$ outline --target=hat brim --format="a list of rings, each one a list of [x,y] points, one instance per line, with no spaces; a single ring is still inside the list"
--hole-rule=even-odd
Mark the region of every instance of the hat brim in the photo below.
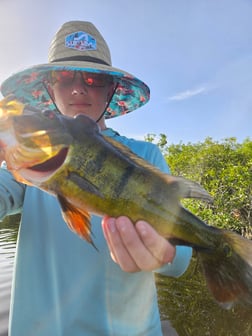
[[[106,119],[115,117],[129,113],[142,106],[148,102],[150,95],[149,87],[142,81],[130,74],[114,67],[98,63],[88,62],[65,61],[52,63],[36,65],[14,74],[5,80],[1,86],[1,91],[4,97],[10,94],[14,94],[16,98],[26,104],[33,106],[42,110],[48,109],[55,110],[56,107],[48,93],[45,86],[45,80],[50,71],[58,71],[63,70],[68,71],[82,71],[86,72],[107,74],[113,77],[118,84],[115,92],[108,107],[107,108],[105,114]]]

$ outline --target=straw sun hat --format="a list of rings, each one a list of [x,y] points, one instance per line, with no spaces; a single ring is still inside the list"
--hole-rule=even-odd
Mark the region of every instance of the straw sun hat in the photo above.
[[[132,75],[122,70],[112,67],[110,53],[108,46],[100,33],[92,23],[80,21],[72,21],[64,23],[56,34],[51,43],[49,50],[48,64],[42,64],[33,66],[14,74],[5,80],[1,86],[1,91],[3,95],[14,94],[16,98],[25,103],[43,110],[47,109],[57,109],[46,90],[45,81],[51,71],[59,70],[83,71],[95,73],[107,74],[113,76],[114,80],[117,84],[116,90],[105,113],[105,118],[110,118],[122,115],[130,112],[144,105],[149,99],[149,89],[147,85]]]

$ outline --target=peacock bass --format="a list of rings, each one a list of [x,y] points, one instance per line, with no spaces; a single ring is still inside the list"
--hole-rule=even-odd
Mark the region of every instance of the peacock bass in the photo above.
[[[43,112],[22,104],[11,97],[7,97],[0,102],[0,153],[6,162],[8,168],[17,180],[23,183],[35,186],[56,196],[61,206],[63,216],[70,229],[92,244],[90,220],[90,213],[115,217],[126,215],[134,222],[141,219],[147,221],[162,235],[175,245],[191,246],[197,251],[209,289],[217,301],[224,307],[231,307],[234,302],[252,302],[252,242],[233,232],[210,226],[181,206],[180,198],[190,197],[211,201],[209,194],[196,183],[183,178],[169,175],[162,172],[134,154],[126,147],[112,139],[101,134],[96,123],[88,117],[81,115],[71,118],[52,111]]]

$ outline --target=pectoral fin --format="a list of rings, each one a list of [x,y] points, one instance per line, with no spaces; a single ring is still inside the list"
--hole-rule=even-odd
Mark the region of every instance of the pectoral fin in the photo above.
[[[86,180],[83,176],[79,176],[78,173],[74,172],[70,172],[68,178],[74,183],[80,187],[81,189],[93,194],[94,194],[100,197],[104,197],[103,196],[99,189],[87,179]]]
[[[58,194],[58,199],[61,206],[63,217],[69,228],[79,236],[83,239],[90,243],[96,248],[92,240],[91,235],[92,235],[91,228],[90,215],[87,211],[75,207],[71,204],[63,197],[59,195]]]

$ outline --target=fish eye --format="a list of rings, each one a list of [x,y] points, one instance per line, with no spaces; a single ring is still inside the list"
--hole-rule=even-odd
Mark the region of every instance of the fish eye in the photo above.
[[[43,115],[44,115],[50,119],[52,120],[53,118],[54,120],[56,116],[54,112],[50,110],[45,110],[47,111],[43,111]]]

